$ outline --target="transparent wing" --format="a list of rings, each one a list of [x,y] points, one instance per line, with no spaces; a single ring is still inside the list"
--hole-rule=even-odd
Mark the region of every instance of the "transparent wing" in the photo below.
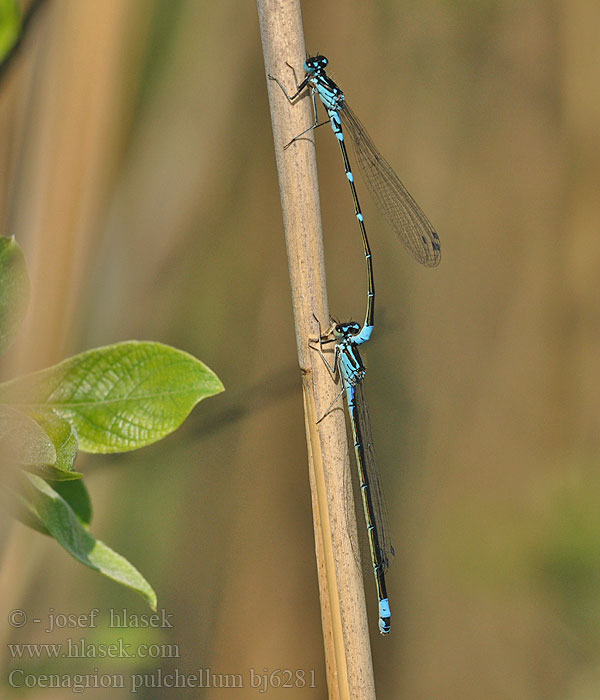
[[[340,113],[344,131],[350,135],[350,139],[360,170],[365,178],[372,194],[393,229],[415,259],[422,264],[429,267],[437,266],[441,258],[441,249],[438,235],[422,210],[412,197],[386,160],[382,157],[359,120],[345,101]]]
[[[384,573],[388,568],[394,554],[394,550],[391,542],[389,521],[385,499],[376,460],[365,394],[364,384],[361,380],[355,386],[355,402],[357,417],[363,449],[363,458],[365,471],[367,475],[373,508],[373,515],[378,537],[380,559]]]

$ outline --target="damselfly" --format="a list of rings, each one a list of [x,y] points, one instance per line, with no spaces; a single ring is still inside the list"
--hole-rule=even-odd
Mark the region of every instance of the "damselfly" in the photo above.
[[[346,175],[349,182],[354,203],[355,212],[367,252],[369,248],[363,218],[345,145],[344,130],[348,133],[361,170],[372,194],[393,229],[417,261],[429,267],[437,266],[440,261],[441,249],[438,235],[422,210],[409,193],[391,167],[379,152],[363,126],[349,106],[342,91],[326,73],[328,58],[319,55],[305,59],[305,79],[298,85],[295,69],[290,64],[296,86],[296,92],[290,96],[281,82],[272,76],[267,76],[277,83],[289,101],[293,102],[307,87],[311,90],[315,120],[314,124],[289,142],[286,148],[310,131],[329,122],[340,146]],[[318,123],[317,94],[327,111],[328,120]]]
[[[352,428],[360,488],[379,605],[379,629],[382,634],[388,634],[391,624],[391,612],[386,589],[385,574],[394,552],[390,542],[385,502],[377,470],[363,385],[365,369],[358,347],[370,339],[374,325],[374,283],[372,258],[364,221],[344,140],[344,127],[349,133],[359,165],[373,195],[392,227],[417,261],[431,267],[439,264],[441,253],[439,238],[432,225],[389,165],[377,150],[361,123],[349,107],[341,90],[325,72],[328,61],[323,55],[307,58],[304,64],[305,78],[299,85],[293,68],[296,92],[290,96],[281,82],[272,76],[267,76],[276,82],[290,102],[294,102],[304,89],[310,87],[315,118],[314,124],[289,142],[286,148],[310,131],[329,122],[340,146],[345,171],[353,199],[355,214],[360,228],[367,268],[368,292],[365,320],[362,326],[355,322],[335,324],[325,338],[332,334],[334,338],[324,340],[319,327],[318,351],[334,379],[341,376]],[[333,365],[329,364],[323,352],[323,343],[335,342]],[[317,93],[326,109],[329,119],[319,124],[316,98]],[[332,405],[320,420],[333,409]]]
[[[317,350],[335,380],[340,375],[346,399],[353,436],[361,496],[378,599],[379,613],[379,629],[382,634],[387,634],[390,630],[391,613],[386,587],[385,574],[394,552],[390,542],[389,527],[385,502],[377,469],[363,382],[366,371],[357,346],[369,340],[371,329],[354,322],[335,324],[330,331],[333,335],[333,340],[323,340],[319,323],[319,337],[318,346],[311,346]],[[322,350],[324,342],[335,342],[333,366],[328,362]],[[337,402],[336,400],[320,420],[330,413]]]

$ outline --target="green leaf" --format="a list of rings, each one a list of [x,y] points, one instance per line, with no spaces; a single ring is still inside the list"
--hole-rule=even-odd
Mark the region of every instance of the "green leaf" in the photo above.
[[[37,471],[39,475],[48,480],[61,481],[81,479],[84,475],[73,470],[74,463],[78,450],[77,436],[75,430],[68,421],[62,419],[50,411],[40,413],[34,413],[30,416],[41,426],[52,442],[56,452],[56,462],[51,466],[41,466]]]
[[[76,428],[80,450],[96,453],[108,453],[132,450],[155,442],[179,427],[196,404],[203,399],[223,391],[223,385],[215,374],[204,364],[187,353],[159,343],[130,341],[85,352],[42,371],[13,380],[0,386],[0,403],[11,403],[31,412],[52,409]]]
[[[39,517],[35,508],[32,503],[28,500],[20,493],[14,492],[12,500],[8,501],[6,505],[7,509],[12,513],[12,515],[24,525],[45,535],[51,536],[49,532]]]
[[[21,21],[18,4],[16,0],[0,0],[0,61],[2,61],[15,44],[19,36],[21,29]]]
[[[92,507],[89,493],[82,479],[74,481],[63,480],[51,484],[52,488],[66,501],[82,523],[86,528],[90,525],[92,517]]]
[[[29,299],[29,280],[25,260],[21,249],[14,238],[0,237],[0,354],[4,352],[12,342],[25,314]]]
[[[38,465],[35,469],[30,469],[46,480],[56,482],[81,480],[84,476],[81,472],[58,469],[53,466]]]
[[[52,536],[77,560],[107,577],[139,593],[148,603],[152,609],[156,609],[156,594],[141,574],[123,557],[92,536],[82,525],[78,517],[64,498],[39,477],[33,474],[25,473],[27,483],[24,498],[30,509],[45,526]]]
[[[21,411],[9,406],[0,405],[0,454],[2,463],[26,468],[49,467],[55,464],[57,460],[56,450],[49,436],[37,422]]]
[[[83,526],[87,529],[91,521],[92,513],[91,499],[83,481],[80,479],[76,481],[64,481],[53,482],[52,487],[68,504],[77,516]],[[15,517],[25,525],[46,535],[52,536],[40,518],[34,505],[20,493],[10,488],[13,498],[5,504]]]
[[[72,470],[77,452],[77,438],[74,428],[67,422],[49,411],[44,414],[27,414],[11,406],[0,404],[0,455],[5,463],[36,471],[44,478],[54,480],[68,480],[81,479],[83,474]]]

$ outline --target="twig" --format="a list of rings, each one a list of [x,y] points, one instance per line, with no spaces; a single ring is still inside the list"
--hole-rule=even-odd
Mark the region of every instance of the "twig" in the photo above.
[[[309,99],[301,99],[291,106],[275,82],[267,80],[285,231],[299,361],[303,376],[303,391],[315,538],[328,685],[330,698],[375,699],[372,664],[362,576],[353,548],[357,536],[354,515],[349,515],[348,500],[352,498],[350,485],[348,441],[343,410],[335,411],[317,425],[317,417],[323,415],[339,392],[318,355],[309,349],[309,339],[318,336],[313,313],[327,325],[328,319],[322,235],[314,143],[310,133],[284,152],[283,145],[310,125],[313,119]],[[293,76],[285,61],[299,69],[305,59],[305,52],[299,0],[257,0],[266,72],[279,78],[293,90]]]

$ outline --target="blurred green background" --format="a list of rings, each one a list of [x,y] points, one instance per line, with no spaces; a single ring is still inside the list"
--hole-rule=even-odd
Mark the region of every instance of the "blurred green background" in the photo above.
[[[600,697],[600,498],[599,445],[600,325],[600,136],[600,4],[591,1],[427,0],[420,2],[304,2],[303,15],[308,52],[325,54],[350,103],[441,234],[443,263],[434,271],[417,266],[392,237],[366,194],[362,197],[373,249],[378,296],[378,326],[366,356],[371,415],[397,555],[389,576],[394,628],[388,639],[377,635],[372,581],[366,584],[379,698],[462,700],[590,700]],[[130,455],[78,458],[95,506],[93,533],[132,561],[153,585],[174,627],[134,632],[107,628],[109,609],[148,613],[136,596],[77,564],[53,542],[17,525],[2,530],[1,619],[17,607],[44,621],[50,613],[101,612],[97,629],[3,628],[2,643],[143,641],[178,645],[180,658],[15,660],[4,645],[5,666],[39,673],[186,673],[243,674],[244,690],[145,688],[144,699],[258,697],[249,686],[250,670],[314,670],[316,688],[270,689],[264,696],[325,698],[326,690],[300,385],[265,79],[255,3],[185,0],[51,0],[33,22],[19,56],[0,82],[1,235],[15,235],[30,262],[34,297],[23,339],[3,364],[4,378],[92,347],[131,338],[159,340],[193,353],[220,375],[227,392],[198,406],[181,429],[161,443]],[[365,290],[364,259],[335,139],[326,127],[317,136],[330,308],[338,318],[363,318]],[[24,698],[67,698],[72,691],[34,689],[19,694]],[[131,697],[127,688],[110,690],[111,699]],[[107,691],[89,689],[84,698],[107,698]]]

